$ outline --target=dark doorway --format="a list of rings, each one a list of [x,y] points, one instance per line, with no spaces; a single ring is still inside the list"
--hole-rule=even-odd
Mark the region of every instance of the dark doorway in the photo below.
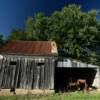
[[[66,91],[67,84],[68,84],[70,77],[74,80],[81,79],[86,79],[88,86],[91,86],[93,82],[94,78],[96,74],[96,70],[92,68],[62,68],[56,67],[55,70],[55,90],[56,92],[61,91]]]

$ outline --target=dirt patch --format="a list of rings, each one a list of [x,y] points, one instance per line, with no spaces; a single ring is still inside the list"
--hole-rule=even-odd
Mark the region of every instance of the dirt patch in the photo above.
[[[10,96],[15,95],[20,95],[33,94],[52,94],[56,91],[52,90],[41,90],[37,89],[33,90],[27,89],[17,89],[15,90],[15,94],[12,92],[10,92],[10,89],[1,89],[0,94],[0,96],[5,96],[12,95]]]

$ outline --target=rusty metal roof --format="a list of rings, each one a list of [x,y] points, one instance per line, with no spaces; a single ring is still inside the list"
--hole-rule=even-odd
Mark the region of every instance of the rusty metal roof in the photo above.
[[[46,55],[57,54],[57,47],[55,42],[53,41],[10,41],[12,42],[8,42],[0,51],[0,53],[5,54],[22,54],[37,55]]]

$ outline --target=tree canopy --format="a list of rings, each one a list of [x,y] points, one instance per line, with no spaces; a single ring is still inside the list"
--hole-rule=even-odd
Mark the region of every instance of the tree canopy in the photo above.
[[[57,45],[58,45],[59,55],[64,56],[66,56],[75,59],[81,60],[86,62],[95,64],[99,64],[100,56],[100,23],[96,18],[96,17],[98,14],[99,13],[95,10],[91,10],[87,12],[83,12],[81,9],[81,6],[71,5],[68,6],[63,8],[61,11],[57,11],[53,12],[51,16],[46,16],[42,13],[38,13],[33,17],[29,17],[26,21],[26,26],[25,31],[17,30],[12,31],[9,37],[9,40],[17,39],[20,40],[32,40],[47,41],[45,40],[52,41],[56,41]]]

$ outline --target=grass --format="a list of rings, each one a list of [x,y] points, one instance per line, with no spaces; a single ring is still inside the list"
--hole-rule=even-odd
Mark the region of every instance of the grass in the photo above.
[[[100,93],[85,93],[79,92],[76,92],[72,93],[57,93],[50,95],[32,95],[30,94],[21,96],[15,95],[17,96],[0,96],[0,100],[100,100]]]

